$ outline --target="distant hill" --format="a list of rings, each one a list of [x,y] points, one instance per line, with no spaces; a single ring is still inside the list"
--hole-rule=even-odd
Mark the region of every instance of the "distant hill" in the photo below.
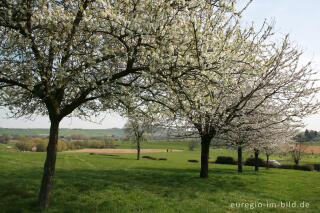
[[[118,136],[124,136],[124,130],[119,128],[103,129],[71,129],[61,128],[59,134],[61,136],[69,136],[73,134],[84,134],[88,136],[109,136],[113,135]],[[16,128],[18,129],[10,128],[0,128],[0,135],[49,135],[49,129],[24,129]]]

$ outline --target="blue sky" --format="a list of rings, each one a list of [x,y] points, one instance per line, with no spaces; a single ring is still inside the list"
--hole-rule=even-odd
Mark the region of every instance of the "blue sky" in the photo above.
[[[266,18],[269,22],[275,21],[275,27],[277,34],[280,38],[289,32],[291,40],[295,42],[305,53],[302,58],[302,62],[313,61],[313,68],[320,73],[320,7],[320,0],[314,0],[254,0],[252,4],[248,8],[243,15],[244,22],[250,23],[253,21],[257,26],[260,26]],[[105,118],[101,124],[92,123],[80,120],[76,118],[68,119],[64,119],[61,124],[61,128],[102,128],[123,127],[125,120],[116,114],[105,114],[100,118],[105,117]],[[0,110],[0,127],[11,128],[49,128],[49,122],[47,118],[41,117],[37,117],[32,121],[25,119],[6,119],[6,110]],[[309,129],[320,130],[320,114],[317,114],[305,119],[306,127]],[[244,4],[248,0],[238,0],[239,6]]]
[[[313,62],[312,68],[320,75],[320,4],[320,0],[303,0],[305,1],[297,0],[254,0],[243,15],[243,20],[249,23],[253,21],[259,26],[263,23],[265,19],[270,22],[275,21],[275,28],[277,35],[279,38],[289,33],[291,41],[293,41],[304,53],[301,60],[304,63],[311,61]],[[307,117],[304,121],[306,128],[320,131],[320,113]],[[240,5],[243,5],[248,0],[239,0]]]
[[[245,21],[249,22],[253,21],[257,24],[262,24],[265,19],[270,21],[274,20],[276,23],[275,27],[276,31],[279,36],[289,33],[291,40],[295,42],[300,47],[305,51],[305,57],[307,58],[314,59],[318,64],[320,59],[320,11],[320,0],[303,0],[305,1],[297,0],[254,0],[245,12],[243,17]],[[247,0],[240,0],[238,5],[242,5]]]

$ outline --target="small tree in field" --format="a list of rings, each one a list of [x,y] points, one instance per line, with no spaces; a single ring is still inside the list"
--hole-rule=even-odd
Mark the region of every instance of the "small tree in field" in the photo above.
[[[302,142],[292,142],[289,153],[290,153],[293,160],[295,164],[295,165],[299,165],[300,160],[302,159],[303,153],[305,150],[307,148],[302,145]]]
[[[152,122],[148,117],[135,114],[129,116],[124,128],[126,135],[133,139],[133,140],[136,144],[137,152],[137,160],[140,160],[141,143],[146,140],[146,134],[150,133],[152,132],[154,128]]]
[[[228,146],[236,149],[237,150],[238,158],[237,157],[238,171],[241,174],[243,170],[242,165],[242,154],[244,149],[249,146],[252,141],[254,138],[255,133],[253,132],[256,130],[249,126],[238,128],[233,128],[229,131],[220,137],[224,138]]]
[[[288,127],[287,129],[285,129],[281,132],[278,131],[268,137],[269,143],[263,144],[261,147],[261,152],[265,154],[267,159],[266,161],[267,169],[269,168],[270,164],[269,165],[270,156],[274,154],[277,154],[286,153],[289,151],[288,147],[291,142],[291,139],[292,137],[295,133],[296,132],[292,130],[290,131]]]
[[[266,156],[267,160],[266,161],[267,168],[268,170],[270,166],[269,162],[271,154],[272,156],[275,153],[280,153],[281,147],[282,146],[276,143],[272,143],[268,145],[262,147],[262,151]]]
[[[297,133],[296,129],[302,125],[296,124],[292,121],[288,122],[281,120],[276,123],[260,130],[257,135],[258,137],[254,139],[249,147],[250,150],[254,152],[255,156],[256,165],[255,166],[255,171],[259,170],[258,159],[259,153],[265,153],[267,157],[267,163],[266,161],[267,169],[269,166],[269,159],[270,155],[277,152],[278,153],[284,152],[286,151],[285,147],[291,142],[291,138]]]

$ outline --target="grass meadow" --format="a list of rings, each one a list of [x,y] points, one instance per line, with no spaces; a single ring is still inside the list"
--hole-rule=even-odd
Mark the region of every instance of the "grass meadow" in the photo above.
[[[320,212],[320,172],[277,169],[269,169],[261,168],[258,173],[254,172],[252,167],[244,166],[244,174],[238,174],[236,165],[228,165],[210,164],[209,179],[199,179],[200,163],[190,163],[186,160],[193,159],[200,160],[200,150],[193,151],[141,154],[167,158],[167,162],[147,159],[136,160],[136,154],[120,154],[120,157],[97,155],[89,155],[89,153],[58,153],[55,178],[48,212],[110,212],[129,213],[133,212],[158,213],[192,212],[197,213],[215,212],[219,213],[228,212]],[[40,212],[36,205],[45,157],[45,153],[18,152],[7,152],[5,146],[0,143],[0,212]],[[144,148],[165,148],[173,149],[182,148],[186,149],[187,143],[159,142],[145,143]],[[223,149],[211,149],[210,153],[211,161],[220,155],[229,156],[235,156],[235,152]],[[320,162],[320,156],[315,155],[304,159],[307,161]],[[126,148],[132,148],[132,143],[126,142],[119,147]],[[274,156],[280,160],[287,160],[282,156]],[[244,157],[250,156],[249,152]]]

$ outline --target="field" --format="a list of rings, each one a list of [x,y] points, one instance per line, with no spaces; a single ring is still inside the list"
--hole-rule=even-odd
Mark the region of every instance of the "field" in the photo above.
[[[89,136],[109,136],[114,135],[121,136],[125,135],[123,130],[118,128],[104,129],[65,129],[61,128],[59,132],[59,135],[64,137],[69,136],[73,134],[83,134]],[[48,135],[49,133],[49,129],[18,129],[4,128],[0,128],[0,135]]]
[[[320,146],[315,145],[311,146],[313,145],[309,145],[307,146],[303,146],[302,148],[303,152],[310,154],[314,153],[315,154],[320,154]]]
[[[147,155],[167,158],[167,161],[159,161],[144,159],[137,161],[135,154],[119,154],[121,157],[97,155],[89,155],[89,153],[58,153],[56,174],[48,212],[141,212],[147,213],[202,212],[313,212],[320,212],[320,173],[303,171],[261,168],[258,174],[254,172],[252,167],[244,166],[244,174],[237,174],[236,166],[228,165],[210,164],[209,179],[199,179],[200,164],[187,162],[188,158],[200,160],[200,151],[183,151],[185,152],[153,153]],[[39,191],[45,153],[17,152],[7,152],[5,146],[0,143],[0,212],[40,212],[36,205],[37,195]],[[187,143],[146,143],[146,148],[186,148]],[[211,149],[210,154],[212,160],[219,155],[235,156],[235,152],[222,149]],[[305,158],[305,162],[320,162],[320,155]],[[276,159],[284,161],[287,157],[281,156],[275,156]],[[130,146],[129,142],[124,144],[124,148]],[[293,206],[296,205],[304,205],[304,208]],[[231,207],[239,204],[241,207]],[[246,157],[251,154],[247,152]]]
[[[135,149],[95,149],[87,148],[89,149],[85,149],[75,150],[66,151],[64,152],[73,153],[137,153],[137,150]],[[165,149],[141,149],[141,153],[152,153],[167,152],[167,150]],[[184,150],[168,150],[168,152],[181,152]]]

